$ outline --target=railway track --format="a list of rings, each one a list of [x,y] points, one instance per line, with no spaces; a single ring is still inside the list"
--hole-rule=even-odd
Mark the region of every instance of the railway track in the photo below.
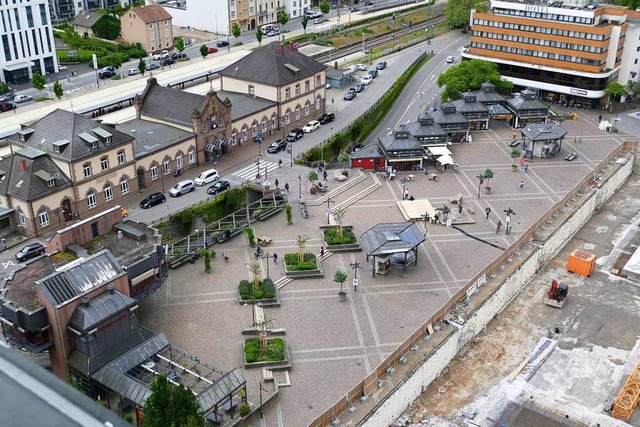
[[[416,34],[423,34],[423,31],[430,27],[432,27],[446,21],[446,17],[442,14],[434,17],[430,20],[415,24],[410,27],[397,28],[395,32],[387,33],[383,35],[366,40],[364,46],[364,50],[369,51],[377,47],[390,44],[406,36]],[[362,51],[364,43],[358,42],[332,50],[330,54],[325,52],[310,56],[321,63],[326,63],[345,56]]]

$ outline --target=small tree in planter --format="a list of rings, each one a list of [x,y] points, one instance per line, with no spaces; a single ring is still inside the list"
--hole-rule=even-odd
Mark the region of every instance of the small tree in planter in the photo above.
[[[517,149],[512,149],[510,156],[513,160],[512,167],[513,172],[517,171],[517,165],[515,164],[517,157],[518,159],[521,155],[521,151]]]
[[[344,151],[339,154],[337,159],[340,164],[342,165],[343,169],[341,173],[345,176],[348,176],[349,173],[347,169],[346,169],[349,164],[350,160],[350,155]]]
[[[248,237],[250,247],[255,247],[256,245],[255,237],[253,229],[250,227],[245,227],[244,230],[247,235],[247,239]]]
[[[319,176],[317,172],[314,170],[313,170],[308,173],[307,178],[310,181],[312,190],[315,190],[314,183],[318,180]]]
[[[338,224],[337,233],[338,238],[341,240],[343,239],[344,230],[343,225],[343,220],[344,216],[346,213],[346,209],[342,209],[334,212],[333,211],[333,215],[336,222]]]
[[[298,247],[298,255],[299,263],[302,263],[304,260],[304,249],[306,248],[306,244],[310,238],[306,235],[298,235],[296,239],[296,243]]]
[[[201,249],[200,253],[203,258],[205,270],[205,273],[210,274],[211,274],[212,270],[211,265],[211,253],[206,249]]]
[[[260,264],[256,262],[249,264],[249,268],[253,276],[252,287],[253,285],[254,292],[258,290],[259,288],[261,277],[261,272],[262,272]]]
[[[490,193],[491,192],[491,188],[489,185],[490,179],[494,178],[494,174],[492,170],[488,168],[483,172],[483,176],[486,180],[485,191],[486,193]]]
[[[292,224],[292,208],[291,204],[287,203],[284,205],[286,216],[287,224],[290,225]]]
[[[253,323],[252,327],[256,328],[259,332],[260,348],[261,351],[266,352],[268,348],[268,343],[267,326],[273,323],[273,319],[265,319],[258,322]]]
[[[343,289],[344,282],[347,280],[347,274],[344,272],[339,270],[334,273],[334,282],[339,283],[340,285],[340,289],[338,293],[340,301],[346,301],[346,293]]]

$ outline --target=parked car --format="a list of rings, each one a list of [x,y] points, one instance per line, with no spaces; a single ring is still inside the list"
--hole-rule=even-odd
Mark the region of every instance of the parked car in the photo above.
[[[361,83],[365,83],[363,84],[368,85],[372,82],[373,78],[372,75],[368,74],[361,78]],[[356,87],[356,91],[358,91],[357,89]]]
[[[213,54],[218,52],[218,49],[214,47],[209,47],[208,50],[208,54]]]
[[[186,53],[182,52],[173,52],[170,57],[172,59],[178,61],[176,60],[183,59],[188,59],[188,55]]]
[[[368,71],[368,75],[370,75],[374,80],[378,75],[378,71],[377,69],[373,69]]]
[[[355,146],[354,147],[352,151],[353,152],[355,153],[356,152],[364,148],[364,145],[363,144],[359,144]]]
[[[0,102],[13,102],[13,101],[17,95],[15,92],[11,91],[9,92],[8,92],[2,96],[0,96]]]
[[[157,205],[165,202],[166,198],[164,194],[160,192],[156,192],[151,194],[146,198],[140,202],[140,207],[143,209],[147,209]]]
[[[345,100],[349,101],[355,99],[357,93],[355,89],[356,88],[352,88],[347,92],[346,92],[343,98]]]
[[[0,104],[0,112],[4,112],[8,111],[13,110],[15,109],[15,105],[11,102],[3,102],[1,103]]]
[[[274,29],[271,29],[265,33],[268,37],[277,36],[279,35],[279,30],[276,28],[272,28]]]
[[[317,129],[319,129],[320,125],[319,121],[315,120],[308,122],[302,129],[304,133],[310,133]]]
[[[216,47],[222,48],[220,47],[225,47],[229,46],[229,42],[225,41],[219,41],[216,43]]]
[[[185,180],[179,182],[173,187],[169,191],[169,195],[172,197],[178,197],[189,192],[194,191],[196,187],[194,181],[190,180]]]
[[[31,96],[27,95],[18,95],[13,99],[14,104],[19,104],[31,101],[34,99]]]
[[[356,64],[355,65],[357,70],[360,71],[367,71],[368,68],[366,64],[360,63]]]
[[[210,195],[215,195],[220,193],[230,188],[230,184],[229,181],[220,180],[218,181],[217,181],[211,186],[207,189],[207,193]]]
[[[128,69],[127,74],[130,76],[132,76],[140,74],[140,70],[137,68],[130,68],[132,69]]]
[[[199,186],[203,186],[210,183],[218,180],[219,178],[219,174],[217,170],[215,169],[210,169],[205,171],[198,175],[199,176],[195,178],[195,184]]]
[[[299,128],[295,128],[287,135],[286,140],[288,142],[292,142],[296,141],[300,139],[304,136],[304,132]]]
[[[324,18],[323,15],[321,15],[319,16],[314,18],[313,21],[314,24],[320,24],[324,22]]]
[[[361,93],[366,87],[366,86],[364,82],[360,82],[356,84],[354,88],[355,89],[357,93]]]
[[[151,71],[157,69],[161,68],[160,67],[157,63],[149,63],[147,64],[146,64],[145,68],[147,71]]]
[[[357,7],[352,7],[349,9],[349,13],[350,12],[354,13],[359,11],[360,9]]]
[[[160,52],[153,55],[152,54],[152,59],[157,61],[161,59],[169,57],[169,52],[166,50],[164,50]]]
[[[58,68],[59,71],[68,71],[68,66],[64,65],[59,65]]]
[[[378,70],[382,70],[386,69],[387,65],[387,63],[386,61],[382,61],[382,62],[377,63],[376,68]]]
[[[335,114],[333,113],[324,113],[318,120],[318,122],[322,125],[327,124],[334,121],[335,119]]]
[[[455,62],[455,57],[453,56],[448,56],[446,59],[446,63],[451,63]]]
[[[161,62],[162,66],[168,66],[176,63],[175,59],[169,57],[167,58],[163,58]]]
[[[365,4],[365,6],[373,6],[374,4],[374,2],[372,1],[367,1]]]
[[[267,152],[273,154],[274,154],[286,149],[287,145],[287,141],[285,140],[279,139],[275,141],[268,147]]]
[[[32,243],[25,246],[15,255],[18,261],[21,262],[38,256],[45,253],[45,247],[41,243],[35,242],[37,243]]]
[[[114,77],[116,74],[116,72],[114,68],[110,66],[108,66],[101,69],[98,74],[100,79],[105,79]]]

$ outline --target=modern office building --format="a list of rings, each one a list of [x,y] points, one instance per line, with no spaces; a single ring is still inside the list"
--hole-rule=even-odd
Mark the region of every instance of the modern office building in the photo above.
[[[88,13],[97,10],[107,9],[106,10],[112,9],[119,5],[125,6],[133,4],[134,0],[49,0],[49,7],[51,18],[54,22],[59,22],[71,19],[82,12]]]
[[[624,49],[624,53],[621,64],[618,81],[622,84],[626,84],[630,82],[640,82],[640,13],[636,11],[628,11],[627,16],[628,25]]]
[[[34,0],[30,2],[0,2],[0,14],[1,18],[0,41],[2,48],[0,52],[0,81],[4,81],[10,84],[23,84],[30,81],[33,72],[38,72],[42,74],[57,72],[57,63],[51,22],[47,0]]]
[[[579,106],[586,105],[596,105],[606,102],[604,88],[608,83],[617,79],[620,71],[624,43],[628,25],[626,8],[592,3],[580,0],[574,2],[521,0],[515,1],[493,0],[488,11],[471,13],[471,43],[462,56],[466,59],[485,59],[496,63],[503,77],[514,83],[516,90],[528,87],[538,90],[538,96],[547,101]],[[626,84],[626,75],[621,78]]]

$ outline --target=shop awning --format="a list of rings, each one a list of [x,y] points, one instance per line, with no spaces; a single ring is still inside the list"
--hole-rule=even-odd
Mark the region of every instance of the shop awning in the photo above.
[[[428,150],[435,156],[447,155],[451,155],[452,154],[450,150],[445,146],[435,146],[433,147],[427,147]]]
[[[15,62],[6,64],[2,66],[3,70],[10,71],[14,71],[19,70],[25,68],[29,68],[35,65],[32,61],[22,61],[18,62]]]
[[[419,161],[422,159],[419,157],[413,157],[411,158],[396,158],[388,159],[387,161],[390,163],[413,161]]]
[[[448,154],[445,154],[437,158],[437,162],[438,162],[442,165],[451,164],[455,164],[455,162],[453,158]]]

